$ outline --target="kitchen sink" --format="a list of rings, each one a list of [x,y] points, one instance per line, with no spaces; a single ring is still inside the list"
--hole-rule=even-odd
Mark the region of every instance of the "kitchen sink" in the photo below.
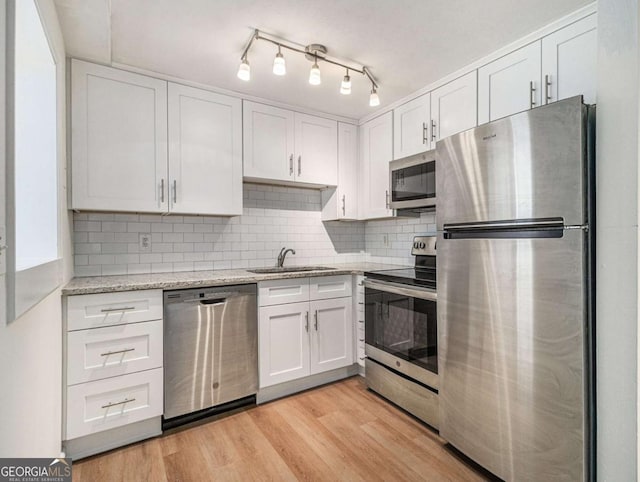
[[[291,267],[276,267],[264,268],[248,269],[247,271],[258,274],[280,273],[299,272],[311,271],[326,270],[333,270],[337,268],[318,266],[293,266]]]

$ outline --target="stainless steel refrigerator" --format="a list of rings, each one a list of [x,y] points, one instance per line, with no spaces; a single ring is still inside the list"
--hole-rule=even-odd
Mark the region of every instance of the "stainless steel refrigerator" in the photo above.
[[[498,120],[445,139],[437,143],[438,309],[438,337],[440,377],[440,435],[467,456],[505,480],[575,481],[593,478],[594,389],[593,384],[593,202],[593,130],[596,107],[586,107],[579,96]]]

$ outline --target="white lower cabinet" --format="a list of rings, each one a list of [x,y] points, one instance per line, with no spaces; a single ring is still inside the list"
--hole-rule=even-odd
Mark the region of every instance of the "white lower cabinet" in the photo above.
[[[156,416],[163,415],[163,371],[161,367],[153,370],[145,371],[72,386],[67,390],[67,439],[73,439],[144,420]]]
[[[303,302],[259,307],[259,355],[260,388],[296,379],[310,374],[309,341],[309,302]]]
[[[163,412],[163,331],[162,290],[142,290],[138,291],[70,296],[65,299],[66,351],[64,357],[65,390],[64,437],[67,455],[74,458],[81,458],[161,433],[161,416]]]
[[[267,387],[340,368],[353,365],[353,307],[351,293],[351,276],[328,276],[287,281],[297,282],[302,286],[311,286],[311,299],[303,302],[270,305],[271,298],[259,299],[259,356],[260,388]],[[268,293],[270,285],[278,286],[284,281],[270,281],[259,284],[259,293]],[[331,291],[340,297],[328,298],[327,291],[321,288],[331,286]]]

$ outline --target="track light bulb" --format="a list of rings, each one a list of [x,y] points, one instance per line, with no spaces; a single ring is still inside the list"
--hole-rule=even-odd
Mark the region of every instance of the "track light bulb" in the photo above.
[[[243,58],[238,70],[237,74],[238,78],[244,81],[249,81],[250,79],[250,66],[246,57],[244,58]]]
[[[380,105],[380,100],[375,87],[373,87],[371,91],[369,102],[370,107],[375,107]]]
[[[351,92],[351,82],[350,77],[347,69],[347,73],[344,77],[341,83],[340,93],[344,95],[349,95]]]
[[[279,45],[278,47],[278,52],[275,57],[273,64],[273,74],[280,76],[284,76],[286,73],[286,65],[285,60],[282,54]]]
[[[312,85],[320,85],[321,83],[321,75],[319,67],[316,60],[313,65],[310,71],[309,79],[309,83]]]

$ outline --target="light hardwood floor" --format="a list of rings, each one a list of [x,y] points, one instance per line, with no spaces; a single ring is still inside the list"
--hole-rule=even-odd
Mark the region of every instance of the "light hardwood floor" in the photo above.
[[[486,480],[485,476],[445,446],[444,441],[424,425],[367,389],[362,378],[356,377],[305,392],[195,426],[74,463],[73,468],[73,481],[205,481],[210,480],[233,481],[268,480],[281,481],[309,480],[318,481],[471,481]]]

